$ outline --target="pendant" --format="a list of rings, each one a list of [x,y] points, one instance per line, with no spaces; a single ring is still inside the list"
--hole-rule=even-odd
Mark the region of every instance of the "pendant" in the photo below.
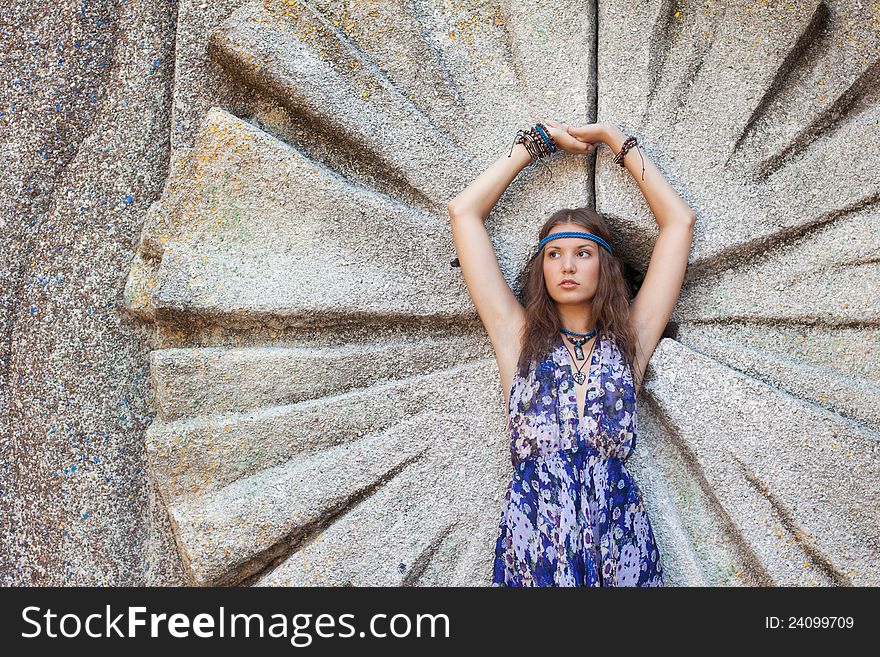
[[[569,335],[566,335],[566,339],[574,346],[575,356],[575,360],[582,361],[586,360],[582,345],[595,335],[595,331],[590,331],[590,332],[577,340]],[[563,329],[562,331],[568,333],[572,333]]]
[[[582,346],[587,340],[584,338],[579,340],[575,340],[569,337],[568,340],[574,347],[576,360],[585,360],[584,350],[583,352]]]
[[[583,384],[585,380],[586,376],[583,372],[578,372],[574,374],[574,376],[575,381],[579,384]]]

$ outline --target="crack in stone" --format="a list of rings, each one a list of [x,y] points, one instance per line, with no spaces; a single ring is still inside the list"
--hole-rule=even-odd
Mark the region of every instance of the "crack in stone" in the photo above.
[[[424,573],[445,540],[451,536],[452,532],[458,524],[456,521],[446,526],[442,532],[417,556],[406,575],[401,582],[400,586],[415,586]]]
[[[731,542],[737,557],[743,565],[748,567],[748,571],[755,579],[758,586],[775,586],[773,578],[757,554],[748,543],[740,530],[717,496],[715,489],[710,483],[696,454],[688,445],[678,430],[674,421],[648,390],[644,397],[650,405],[652,411],[659,420],[679,455],[687,471],[696,482]]]
[[[828,27],[830,15],[827,7],[823,1],[818,3],[808,24],[779,66],[773,79],[765,90],[736,140],[723,166],[727,167],[732,159],[739,153],[741,145],[754,130],[757,123],[767,112],[775,99],[781,95],[790,77],[792,77],[799,62],[805,59],[808,52],[813,48],[818,46],[821,37]]]
[[[745,478],[755,491],[765,498],[777,514],[783,525],[787,529],[794,540],[800,545],[803,550],[836,586],[852,586],[852,579],[839,570],[809,536],[808,532],[798,525],[782,503],[746,464],[735,455],[731,455],[732,459],[738,466]]]
[[[747,324],[755,326],[765,326],[808,327],[812,329],[848,329],[871,330],[880,327],[880,320],[874,321],[836,319],[832,320],[827,319],[808,321],[801,317],[771,317],[744,315],[726,315],[722,317],[690,318],[681,321],[682,324],[699,325],[718,325],[727,326],[734,323]]]
[[[328,512],[311,523],[297,528],[265,550],[252,556],[249,560],[239,565],[235,572],[228,573],[212,585],[227,586],[233,585],[244,586],[251,586],[263,576],[270,572],[294,553],[314,542],[325,530],[353,511],[411,464],[423,457],[429,451],[427,446],[417,453],[395,466],[371,484],[355,491]]]
[[[813,220],[795,226],[785,227],[774,233],[749,241],[730,244],[713,256],[688,264],[685,280],[692,281],[711,276],[716,276],[725,271],[753,261],[758,257],[786,247],[794,246],[796,242],[809,240],[813,235],[827,226],[858,212],[875,210],[880,204],[880,190],[842,208],[835,208],[824,213]]]
[[[841,124],[843,118],[864,107],[874,105],[880,96],[880,60],[867,68],[848,89],[808,125],[802,128],[790,143],[762,162],[758,164],[752,176],[753,182],[759,182],[775,173],[785,164],[821,137],[837,129]]]

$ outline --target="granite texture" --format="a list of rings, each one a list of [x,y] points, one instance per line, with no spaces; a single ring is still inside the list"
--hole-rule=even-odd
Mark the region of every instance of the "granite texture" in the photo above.
[[[2,142],[0,280],[0,536],[0,579],[6,585],[138,585],[145,581],[149,508],[143,435],[154,414],[150,405],[149,354],[153,331],[126,311],[121,296],[146,211],[161,192],[170,150],[169,137],[176,5],[166,0],[107,1],[60,4],[12,1],[2,5]]]

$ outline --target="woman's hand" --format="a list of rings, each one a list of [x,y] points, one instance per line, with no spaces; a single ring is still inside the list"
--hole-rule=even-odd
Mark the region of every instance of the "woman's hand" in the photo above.
[[[596,145],[580,139],[570,130],[580,130],[564,123],[562,124],[554,120],[547,120],[543,122],[553,139],[560,149],[570,153],[583,155],[588,154],[596,148]]]
[[[586,124],[582,126],[566,126],[566,130],[569,136],[573,137],[579,142],[583,144],[590,145],[592,149],[598,147],[598,144],[606,141],[608,125],[604,123],[598,123]]]

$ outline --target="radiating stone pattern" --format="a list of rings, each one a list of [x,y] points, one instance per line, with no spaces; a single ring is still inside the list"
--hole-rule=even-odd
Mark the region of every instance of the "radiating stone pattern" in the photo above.
[[[680,580],[795,585],[876,585],[880,580],[880,534],[878,348],[878,268],[880,181],[873,138],[880,123],[880,25],[877,7],[845,2],[731,3],[652,3],[649,11],[631,12],[628,2],[599,3],[599,120],[614,120],[638,136],[698,215],[687,279],[672,318],[675,339],[663,339],[651,360],[645,398],[653,418],[650,447],[639,456],[654,457],[652,479],[662,487],[669,524],[688,537],[668,544],[675,556],[668,571]],[[637,188],[602,154],[596,172],[597,208],[617,219],[637,261],[644,260],[651,242],[638,239],[650,216]]]
[[[163,196],[151,208],[125,288],[126,307],[157,330],[150,363],[157,416],[145,436],[154,521],[150,537],[155,559],[179,558],[179,569],[153,568],[153,583],[284,585],[486,585],[508,467],[503,403],[493,354],[461,280],[445,212],[445,203],[509,146],[515,130],[539,118],[614,122],[634,135],[699,215],[688,274],[668,335],[653,354],[642,399],[639,448],[631,463],[650,508],[670,585],[878,585],[878,419],[877,152],[879,16],[852,3],[645,3],[333,2],[218,2],[205,6],[185,0],[180,3],[172,129],[173,157]],[[644,271],[657,230],[636,182],[601,149],[595,167],[583,157],[556,156],[551,180],[532,168],[520,175],[487,221],[503,272],[512,285],[544,217],[560,206],[594,205],[612,220],[621,254]]]

